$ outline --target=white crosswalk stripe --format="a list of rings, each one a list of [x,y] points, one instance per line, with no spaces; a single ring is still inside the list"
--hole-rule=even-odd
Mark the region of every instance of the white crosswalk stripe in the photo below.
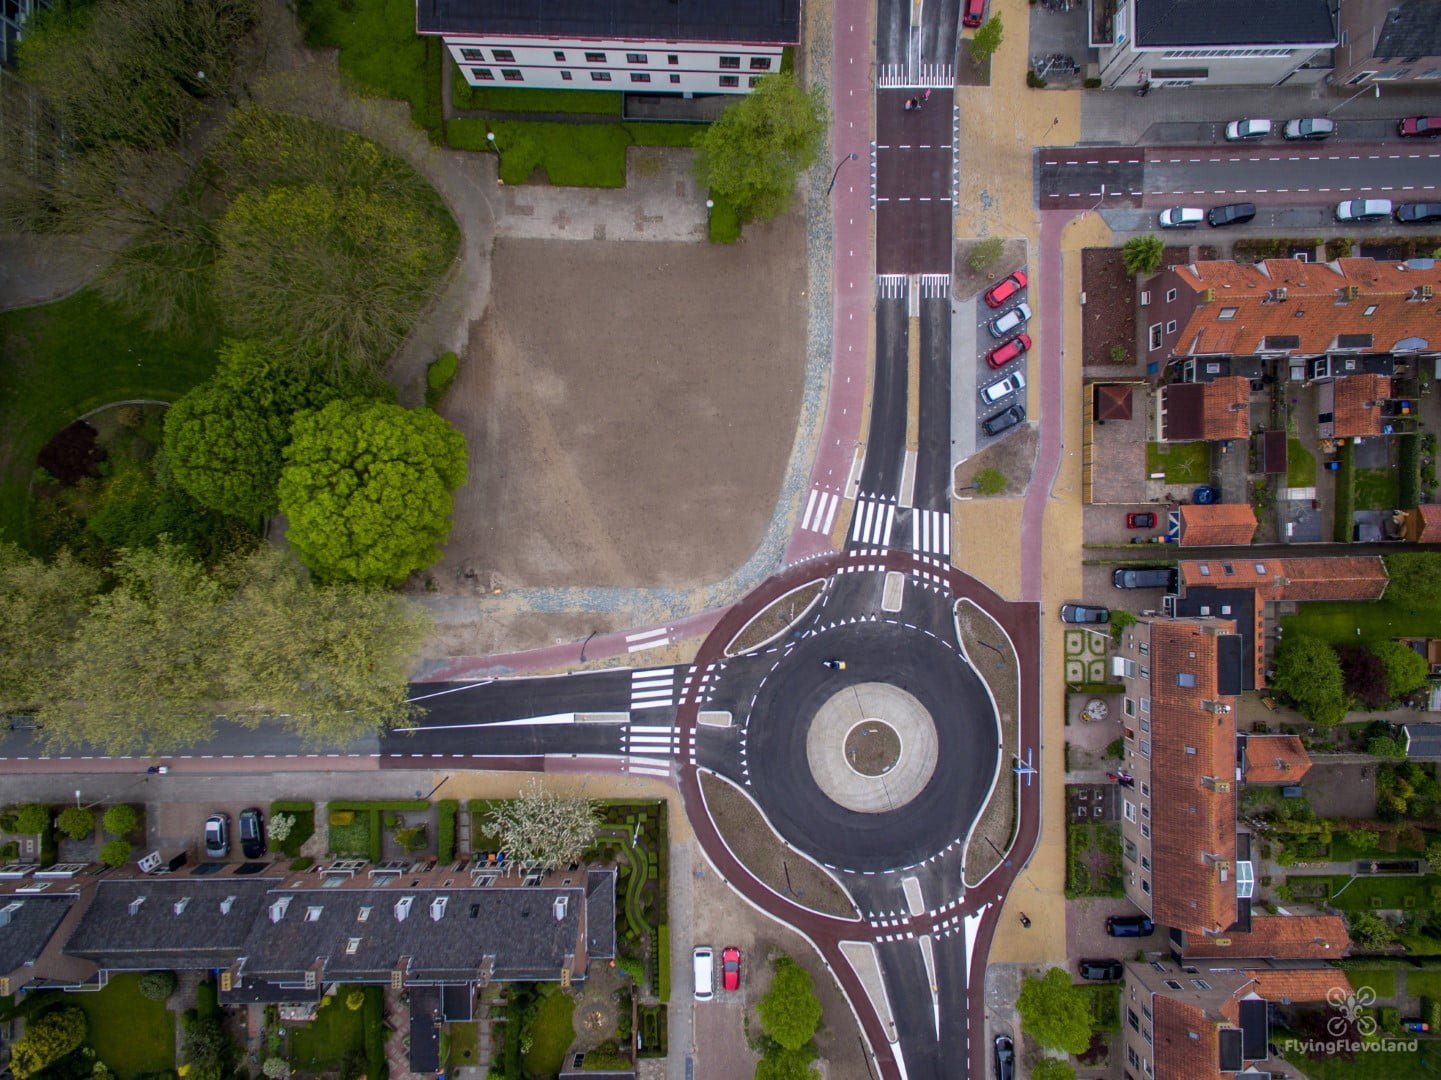
[[[850,538],[853,543],[862,543],[883,548],[889,547],[892,527],[895,515],[895,505],[862,496],[857,501]]]
[[[950,547],[951,522],[949,512],[916,509],[912,513],[914,550],[941,556],[950,556]]]
[[[905,300],[908,295],[908,275],[878,275],[877,282],[878,295],[882,299],[894,299]]]
[[[674,703],[675,682],[675,671],[671,668],[637,670],[632,672],[631,689],[631,711],[646,709],[671,707]]]
[[[923,299],[941,299],[948,298],[950,290],[950,276],[946,274],[922,274],[921,279],[921,295]]]
[[[635,652],[663,646],[670,643],[670,627],[661,627],[650,630],[627,635],[625,639],[627,644],[628,652]]]
[[[830,533],[841,499],[840,493],[813,487],[810,492],[801,526],[803,530],[812,531],[826,536]]]
[[[677,704],[684,705],[692,701],[704,704],[710,700],[711,683],[719,678],[719,670],[723,665],[719,663],[713,663],[706,666],[703,672],[695,666],[689,668],[684,678]]]

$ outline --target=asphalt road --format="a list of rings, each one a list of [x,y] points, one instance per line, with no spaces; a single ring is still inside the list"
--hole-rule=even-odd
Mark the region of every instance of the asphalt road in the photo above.
[[[939,298],[922,298],[919,321],[920,331],[919,435],[915,487],[913,503],[917,508],[949,514],[950,500],[952,448],[951,429],[951,328],[949,287]],[[913,549],[928,550],[913,540]]]

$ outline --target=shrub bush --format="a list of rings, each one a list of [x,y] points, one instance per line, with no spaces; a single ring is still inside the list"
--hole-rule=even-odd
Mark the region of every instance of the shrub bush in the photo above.
[[[437,859],[442,863],[453,861],[455,857],[456,816],[459,810],[458,800],[440,800],[436,805],[437,829]]]
[[[104,843],[99,852],[99,860],[106,865],[118,868],[126,864],[130,859],[132,852],[132,846],[129,840],[122,838],[117,838]]]
[[[458,355],[452,351],[447,351],[430,364],[427,369],[426,382],[426,405],[433,407],[438,404],[458,374]]]
[[[354,824],[356,815],[354,811],[348,810],[332,810],[328,816],[329,825],[334,826],[346,826]]]
[[[302,872],[308,870],[313,866],[315,861],[313,858],[306,856],[293,859],[289,865],[289,869],[294,872]]]
[[[1033,70],[1028,70],[1026,74],[1026,83],[1028,87],[1035,88],[1045,88],[1047,85],[1047,80],[1039,75]]]
[[[1402,509],[1413,509],[1419,505],[1420,497],[1420,440],[1417,432],[1405,432],[1398,436],[1398,502]]]
[[[741,217],[735,207],[725,199],[712,193],[711,198],[714,204],[709,212],[708,232],[710,241],[714,243],[733,244],[739,240],[742,229]]]
[[[51,814],[49,808],[40,804],[28,804],[20,809],[16,815],[16,831],[22,834],[33,835],[44,833],[51,827]]]
[[[105,831],[112,836],[121,837],[128,837],[137,827],[139,823],[139,814],[132,805],[120,804],[108,808],[103,815],[102,823]]]
[[[151,1001],[162,1002],[168,999],[178,988],[178,978],[172,970],[148,971],[139,978],[138,989],[141,995]]]
[[[67,807],[58,815],[57,825],[61,832],[70,838],[78,841],[87,839],[93,835],[95,827],[95,815],[90,809],[77,807]]]

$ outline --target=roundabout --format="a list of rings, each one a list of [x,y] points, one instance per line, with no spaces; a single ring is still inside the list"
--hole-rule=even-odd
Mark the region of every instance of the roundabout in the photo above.
[[[936,770],[937,735],[934,720],[917,698],[898,687],[882,683],[863,683],[839,689],[820,708],[811,722],[806,741],[806,756],[811,773],[821,791],[844,808],[863,813],[879,813],[903,808],[922,792]]]

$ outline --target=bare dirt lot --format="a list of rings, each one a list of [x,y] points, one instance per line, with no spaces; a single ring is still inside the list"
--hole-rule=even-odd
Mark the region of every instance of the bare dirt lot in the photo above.
[[[1086,366],[1134,363],[1136,325],[1134,281],[1125,271],[1120,250],[1111,248],[1087,248],[1082,253],[1082,288],[1087,298],[1083,311],[1083,362]],[[1113,357],[1115,348],[1122,351]]]
[[[432,576],[439,592],[470,593],[478,588],[533,586],[687,586],[720,579],[752,554],[772,513],[797,422],[804,369],[804,248],[801,220],[791,216],[765,226],[749,226],[741,245],[500,239],[494,248],[492,303],[471,336],[472,350],[439,410],[467,434],[471,450],[470,483],[457,493],[451,543]]]

